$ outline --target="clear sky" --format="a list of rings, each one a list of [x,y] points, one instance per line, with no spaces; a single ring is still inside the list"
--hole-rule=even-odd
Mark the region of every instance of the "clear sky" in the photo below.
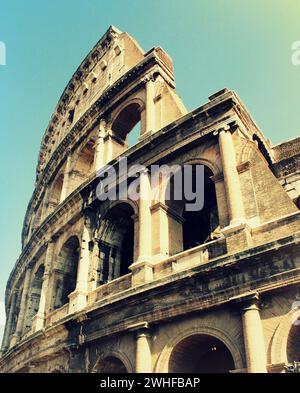
[[[299,136],[300,67],[292,64],[292,43],[300,40],[300,0],[125,0],[2,0],[0,10],[0,40],[6,44],[7,66],[0,66],[0,90],[1,184],[0,202],[1,214],[0,237],[1,243],[0,294],[0,336],[3,322],[3,306],[5,283],[20,252],[20,236],[24,214],[34,186],[35,170],[40,142],[54,108],[66,84],[81,61],[111,24],[133,36],[145,50],[160,45],[168,52],[174,61],[177,89],[189,111],[206,102],[208,96],[226,86],[238,93],[267,137],[275,144]]]

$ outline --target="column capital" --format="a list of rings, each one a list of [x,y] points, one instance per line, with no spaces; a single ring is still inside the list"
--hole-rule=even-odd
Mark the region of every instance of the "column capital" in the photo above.
[[[219,126],[213,133],[214,136],[218,136],[221,132],[228,132],[232,133],[238,129],[238,126],[235,120],[228,120],[227,122],[223,123],[222,122]]]
[[[151,72],[147,74],[141,79],[144,84],[147,84],[149,82],[153,82],[155,81],[155,77],[153,72]]]
[[[102,118],[100,118],[99,121],[99,137],[100,137],[104,138],[107,125],[107,123],[106,119]]]
[[[237,305],[240,309],[242,311],[255,310],[259,310],[260,302],[260,296],[258,292],[253,293],[243,296],[232,299],[233,304]]]
[[[148,167],[145,167],[139,171],[139,173],[144,175],[149,174],[150,174],[150,171]]]
[[[151,329],[147,321],[143,321],[143,322],[136,323],[128,326],[127,329],[132,332],[135,332],[137,338],[144,336],[142,337],[150,337],[151,335]]]

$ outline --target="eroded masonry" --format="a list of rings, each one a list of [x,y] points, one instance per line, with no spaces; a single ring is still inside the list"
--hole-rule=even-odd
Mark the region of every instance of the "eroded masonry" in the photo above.
[[[188,113],[175,88],[172,60],[162,48],[156,47],[146,52],[126,33],[111,26],[80,65],[62,94],[42,141],[37,167],[35,188],[26,213],[22,235],[22,251],[8,280],[5,299],[7,318],[0,359],[0,371],[8,372],[274,372],[295,371],[300,360],[300,326],[299,313],[300,291],[300,137],[274,146],[259,129],[235,92],[224,89],[210,96],[206,104]],[[201,164],[205,166],[205,203],[202,211],[188,212],[183,203],[164,197],[168,184],[160,181],[151,200],[99,201],[96,194],[97,172],[108,163],[117,169],[117,159],[125,156],[130,165],[142,164],[148,168],[154,164]],[[150,189],[149,174],[146,169],[140,176],[140,190]],[[139,128],[139,139],[133,143],[132,138]]]

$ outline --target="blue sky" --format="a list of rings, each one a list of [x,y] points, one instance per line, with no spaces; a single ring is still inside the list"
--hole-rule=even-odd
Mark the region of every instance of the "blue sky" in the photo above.
[[[267,137],[275,143],[299,136],[300,66],[291,65],[291,46],[294,41],[300,41],[300,2],[295,0],[132,0],[25,0],[1,1],[0,22],[0,41],[6,42],[7,66],[0,66],[0,90],[1,184],[0,203],[2,223],[0,227],[1,251],[0,286],[0,336],[3,322],[2,304],[7,277],[20,252],[20,236],[24,214],[34,186],[35,170],[40,142],[54,108],[66,84],[81,61],[111,24],[133,36],[145,50],[160,44],[174,60],[177,89],[189,111],[206,102],[209,95],[226,86],[238,93]]]

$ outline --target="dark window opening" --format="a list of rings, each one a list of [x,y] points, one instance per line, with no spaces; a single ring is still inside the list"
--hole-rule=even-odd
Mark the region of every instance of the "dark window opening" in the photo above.
[[[125,366],[121,360],[117,358],[112,356],[108,356],[108,357],[98,361],[95,366],[93,370],[94,373],[127,373],[127,370]]]
[[[184,189],[185,180],[183,170],[182,173],[182,200],[176,200],[174,196],[174,189],[176,182],[176,175],[172,177],[169,184],[170,190],[170,201],[166,200],[166,205],[172,209],[181,219],[181,223],[176,220],[169,218],[169,228],[170,240],[172,244],[172,238],[177,238],[173,234],[173,232],[181,232],[182,236],[181,243],[173,246],[171,244],[171,254],[173,253],[172,249],[176,252],[189,249],[200,245],[204,243],[219,238],[219,222],[216,195],[214,183],[211,179],[212,173],[208,167],[204,166],[204,182],[197,178],[196,165],[192,165],[192,183],[191,188],[193,192],[199,191],[204,193],[204,204],[201,210],[189,211],[187,207],[187,203],[195,203],[197,198],[200,200],[200,195],[197,194],[194,200],[188,200],[185,198]],[[196,188],[196,181],[200,181],[201,189]]]
[[[287,358],[289,363],[296,362],[300,362],[300,331],[299,327],[300,321],[300,315],[299,317],[294,323],[291,328],[288,336],[287,345]]]
[[[69,111],[68,114],[68,120],[69,124],[72,124],[74,119],[75,109],[73,109]]]
[[[76,236],[72,236],[66,241],[61,250],[58,259],[58,268],[56,274],[56,288],[54,308],[56,309],[61,307],[69,302],[68,295],[74,291],[76,287],[77,272],[79,256],[79,241]]]
[[[41,265],[35,273],[30,292],[27,312],[26,319],[25,331],[27,331],[31,328],[32,324],[32,320],[33,318],[37,313],[39,308],[39,304],[40,300],[42,287],[44,271],[44,265]]]
[[[100,249],[97,284],[100,285],[108,282],[114,279],[130,273],[129,266],[133,263],[134,247],[134,218],[133,220],[134,210],[128,203],[120,203],[108,212],[102,222],[102,225],[104,229],[99,244],[99,249]]]
[[[129,105],[123,109],[114,122],[112,126],[112,130],[119,138],[125,142],[127,146],[131,146],[137,143],[139,137],[141,133],[141,118],[140,107],[138,104],[134,103]]]

